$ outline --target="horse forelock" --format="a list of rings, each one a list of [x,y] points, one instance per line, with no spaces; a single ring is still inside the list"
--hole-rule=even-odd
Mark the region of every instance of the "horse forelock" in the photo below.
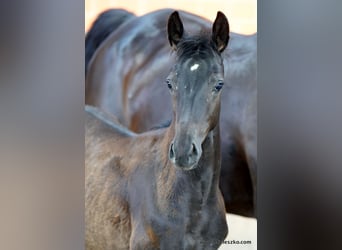
[[[216,48],[214,43],[211,38],[207,35],[206,34],[202,34],[197,36],[186,37],[179,41],[177,45],[177,56],[179,60],[191,58],[189,57],[197,57],[201,59],[205,59],[212,56],[216,53],[218,55],[220,54],[219,53]]]

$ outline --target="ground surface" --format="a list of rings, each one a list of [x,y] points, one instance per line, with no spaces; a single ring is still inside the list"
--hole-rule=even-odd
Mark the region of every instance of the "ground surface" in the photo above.
[[[227,218],[229,229],[229,233],[226,239],[231,244],[222,244],[219,250],[257,250],[257,220],[255,219],[240,216],[231,214],[227,214]],[[251,244],[234,244],[230,241],[236,241],[234,242],[240,241],[251,241]]]

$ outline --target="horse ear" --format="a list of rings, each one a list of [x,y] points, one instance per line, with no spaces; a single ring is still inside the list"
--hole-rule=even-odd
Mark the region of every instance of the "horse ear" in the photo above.
[[[168,24],[167,28],[168,32],[168,37],[171,47],[173,47],[175,49],[178,43],[181,39],[183,35],[183,31],[184,31],[182,22],[177,11],[174,11],[170,16],[168,20]]]
[[[217,14],[216,18],[213,25],[212,32],[212,39],[214,42],[217,48],[217,49],[220,53],[223,52],[227,45],[229,40],[229,26],[228,21],[226,17],[222,12],[218,11]]]

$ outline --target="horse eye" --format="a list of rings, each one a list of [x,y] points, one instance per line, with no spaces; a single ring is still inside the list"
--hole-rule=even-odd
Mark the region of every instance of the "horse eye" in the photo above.
[[[217,92],[221,90],[224,84],[224,82],[223,81],[219,81],[215,86],[216,87],[214,87]]]
[[[172,85],[169,79],[167,79],[166,82],[167,85],[170,90],[172,90]]]

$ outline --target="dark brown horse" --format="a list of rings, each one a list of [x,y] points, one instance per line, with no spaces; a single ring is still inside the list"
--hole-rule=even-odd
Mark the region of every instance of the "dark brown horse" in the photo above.
[[[224,68],[221,54],[227,46],[229,38],[229,28],[227,18],[219,11],[209,36],[184,36],[183,25],[177,11],[170,15],[168,23],[168,35],[169,41],[176,54],[175,63],[164,87],[169,89],[173,105],[173,118],[169,127],[140,134],[134,134],[95,108],[87,107],[86,126],[86,249],[191,249],[204,250],[217,249],[225,238],[228,232],[223,198],[219,188],[219,179],[221,163],[219,118],[220,114],[220,100],[224,77]]]
[[[164,85],[167,75],[175,60],[175,54],[170,54],[166,37],[166,21],[172,10],[166,9],[150,13],[141,17],[132,18],[120,25],[97,50],[88,68],[88,73],[86,79],[86,103],[96,106],[117,116],[121,123],[136,132],[142,132],[166,123],[172,119],[172,104],[167,90]],[[221,134],[222,164],[220,182],[220,188],[223,194],[227,211],[233,213],[248,216],[255,216],[256,176],[256,81],[256,35],[246,36],[231,33],[229,47],[222,53],[225,69],[224,86],[225,90],[222,95]],[[179,12],[188,31],[194,34],[206,30],[210,30],[211,23],[203,18],[184,12]]]

